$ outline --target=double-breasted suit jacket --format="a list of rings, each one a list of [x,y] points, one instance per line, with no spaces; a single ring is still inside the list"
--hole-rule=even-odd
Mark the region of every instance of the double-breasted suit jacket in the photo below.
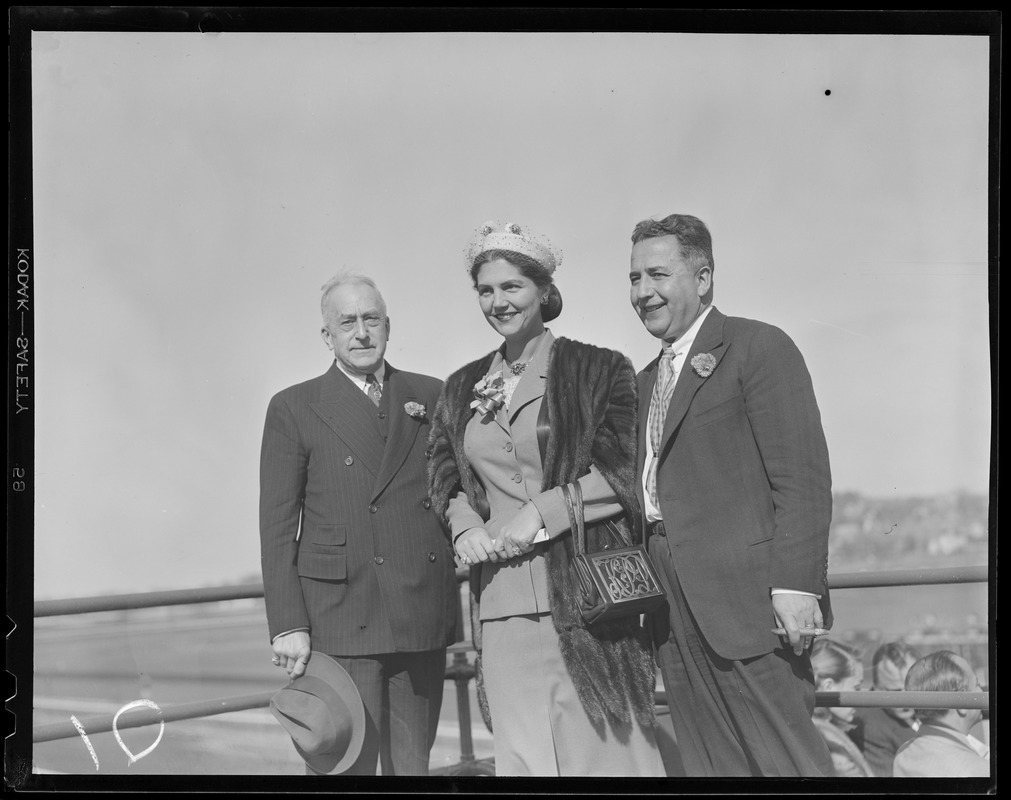
[[[826,626],[832,625],[827,583],[827,544],[832,502],[828,453],[810,377],[799,350],[784,332],[766,323],[723,315],[714,307],[703,322],[678,379],[665,420],[657,477],[658,497],[674,565],[687,602],[707,643],[723,658],[741,661],[779,648],[770,598],[772,587],[820,594]],[[639,374],[639,468],[642,475],[646,450],[646,422],[657,373],[656,359]],[[698,354],[710,354],[715,365],[706,378],[691,365]]]
[[[343,657],[440,649],[453,641],[458,603],[452,555],[427,495],[426,454],[429,420],[439,396],[441,381],[388,366],[379,408],[334,365],[325,374],[274,395],[268,407],[261,454],[260,535],[266,606],[270,637],[298,628],[309,628],[313,649]],[[426,407],[424,417],[412,416],[404,407],[409,401]]]

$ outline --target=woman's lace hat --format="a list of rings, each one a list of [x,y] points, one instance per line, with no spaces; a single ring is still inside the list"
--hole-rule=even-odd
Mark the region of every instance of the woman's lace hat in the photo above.
[[[475,261],[482,253],[492,250],[505,250],[520,253],[533,259],[543,266],[552,275],[562,261],[562,252],[551,244],[550,240],[543,236],[535,234],[525,227],[511,221],[502,226],[492,220],[478,228],[466,250],[467,266],[468,271],[472,267]]]

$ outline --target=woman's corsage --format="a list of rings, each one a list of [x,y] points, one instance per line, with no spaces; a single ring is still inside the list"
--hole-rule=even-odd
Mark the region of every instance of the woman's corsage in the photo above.
[[[700,353],[691,358],[691,365],[694,371],[702,378],[708,378],[713,372],[716,366],[717,362],[714,356],[709,353]]]
[[[426,418],[427,410],[425,404],[410,401],[404,404],[404,408],[407,414],[412,417],[419,420],[423,420]]]
[[[475,400],[469,405],[471,409],[477,409],[484,416],[494,415],[495,411],[505,403],[504,383],[501,372],[497,372],[492,375],[486,376],[476,383],[474,387]]]

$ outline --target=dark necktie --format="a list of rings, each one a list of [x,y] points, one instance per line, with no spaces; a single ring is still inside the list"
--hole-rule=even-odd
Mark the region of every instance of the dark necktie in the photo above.
[[[374,374],[369,374],[366,381],[367,387],[367,394],[374,404],[378,407],[380,404],[382,393],[381,387]]]

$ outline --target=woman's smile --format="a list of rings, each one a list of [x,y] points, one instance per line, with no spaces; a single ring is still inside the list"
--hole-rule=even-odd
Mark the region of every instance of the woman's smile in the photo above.
[[[541,290],[515,266],[502,257],[485,263],[481,266],[477,275],[476,284],[480,306],[489,322],[503,337],[520,345],[542,332],[544,328],[541,310]]]

